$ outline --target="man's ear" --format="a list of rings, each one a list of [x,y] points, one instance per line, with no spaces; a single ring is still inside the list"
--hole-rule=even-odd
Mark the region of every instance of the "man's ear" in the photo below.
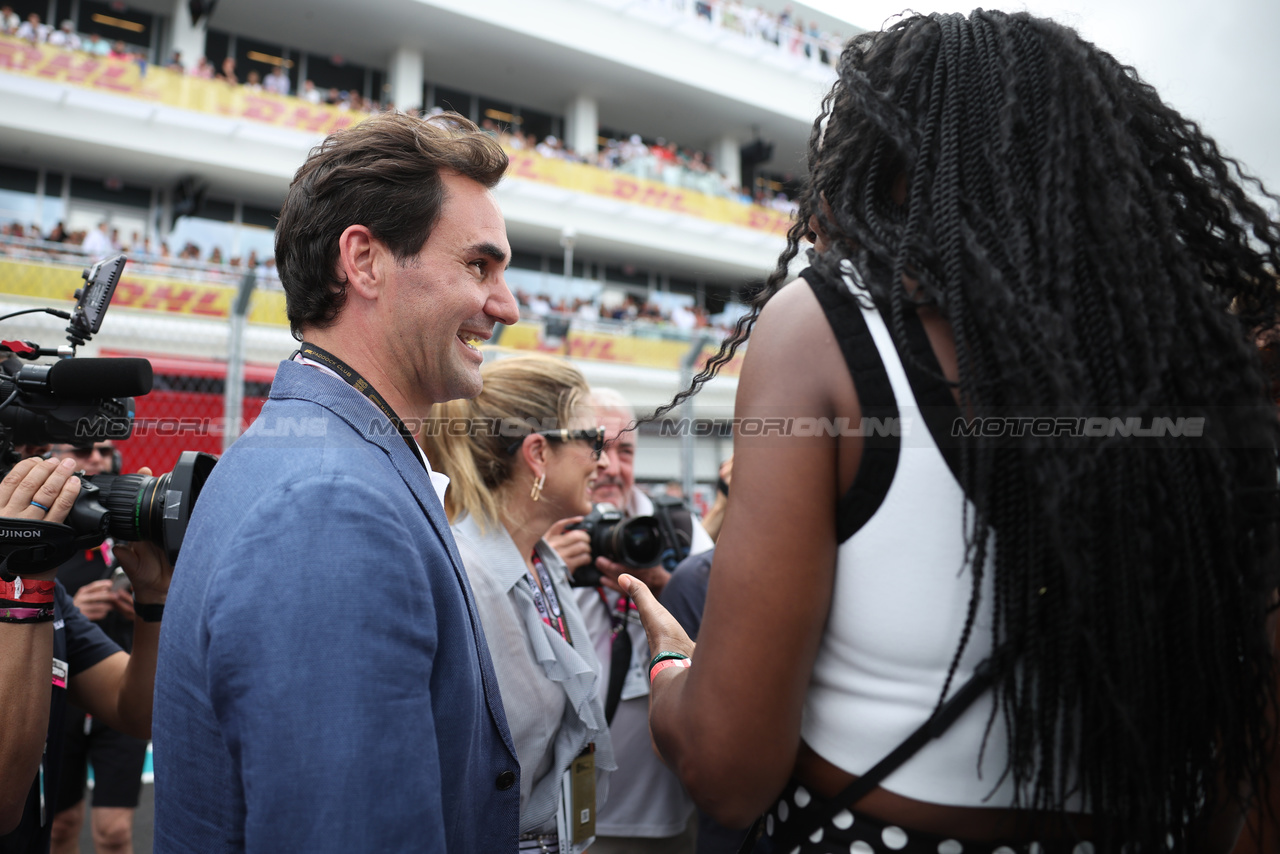
[[[359,296],[368,299],[376,298],[381,287],[390,253],[388,247],[365,226],[357,224],[347,227],[339,237],[339,256],[338,263],[339,273],[345,280],[349,289]]]

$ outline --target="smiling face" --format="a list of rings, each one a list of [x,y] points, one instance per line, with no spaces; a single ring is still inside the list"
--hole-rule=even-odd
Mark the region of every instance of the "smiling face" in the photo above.
[[[385,335],[387,370],[401,395],[417,408],[453,399],[475,397],[482,388],[480,370],[483,358],[476,345],[491,337],[495,323],[514,324],[518,319],[518,307],[504,280],[505,269],[511,255],[503,218],[491,193],[482,184],[456,174],[442,174],[446,194],[440,215],[418,255],[393,265],[380,311]]]
[[[594,455],[592,443],[588,440],[572,439],[567,442],[552,440],[548,442],[546,478],[541,498],[557,511],[553,515],[557,518],[585,515],[591,511],[593,489],[599,476],[609,465],[609,455],[604,452],[598,460]],[[571,424],[571,429],[582,429],[597,426],[584,419],[575,419]]]
[[[607,464],[597,478],[591,497],[593,503],[609,503],[620,509],[626,509],[634,482],[634,462],[636,446],[635,431],[621,433],[630,423],[630,419],[620,413],[606,411],[598,416],[598,423],[606,427],[606,450]]]

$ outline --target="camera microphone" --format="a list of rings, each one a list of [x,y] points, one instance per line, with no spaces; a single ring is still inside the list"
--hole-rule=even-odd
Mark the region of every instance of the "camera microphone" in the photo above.
[[[94,399],[141,396],[151,391],[153,378],[152,367],[149,361],[143,358],[78,358],[61,360],[49,365],[30,365],[22,367],[12,379],[22,391],[48,394],[60,398]]]

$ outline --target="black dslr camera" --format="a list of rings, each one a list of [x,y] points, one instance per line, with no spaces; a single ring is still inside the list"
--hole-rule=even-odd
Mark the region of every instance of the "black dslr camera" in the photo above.
[[[638,516],[627,519],[622,512],[611,504],[603,503],[594,506],[593,510],[579,522],[565,530],[583,530],[588,533],[591,550],[591,563],[574,570],[570,586],[579,587],[595,587],[601,585],[602,573],[594,564],[595,558],[602,556],[633,569],[645,568],[657,563],[662,551],[661,533],[657,520],[652,516]]]
[[[603,574],[594,564],[595,558],[602,556],[632,569],[641,569],[661,564],[670,572],[690,553],[692,517],[679,499],[658,496],[653,499],[655,515],[627,517],[613,505],[605,503],[595,505],[591,513],[566,530],[582,529],[588,532],[591,550],[591,563],[577,569],[572,573],[571,587],[599,587]]]
[[[15,446],[66,443],[81,446],[96,441],[125,439],[132,435],[135,398],[151,391],[152,369],[147,359],[75,359],[75,348],[97,334],[127,258],[121,255],[105,260],[84,271],[85,286],[76,291],[77,303],[71,314],[50,308],[31,309],[9,315],[44,312],[69,320],[67,345],[47,349],[28,341],[5,341],[0,346],[0,478],[22,458]],[[145,540],[158,544],[172,561],[176,558],[197,496],[216,460],[212,455],[185,451],[172,472],[158,476],[101,474],[82,478],[81,490],[65,524],[0,517],[0,558],[4,572],[14,575],[39,573],[60,565],[77,551],[99,545],[108,536],[123,540]],[[51,365],[22,365],[41,356],[60,357]]]

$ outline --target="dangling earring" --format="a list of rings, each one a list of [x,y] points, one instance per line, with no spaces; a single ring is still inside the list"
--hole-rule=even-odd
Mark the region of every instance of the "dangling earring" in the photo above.
[[[542,472],[534,482],[530,494],[531,499],[535,502],[539,501],[543,487],[545,483],[545,472]]]

